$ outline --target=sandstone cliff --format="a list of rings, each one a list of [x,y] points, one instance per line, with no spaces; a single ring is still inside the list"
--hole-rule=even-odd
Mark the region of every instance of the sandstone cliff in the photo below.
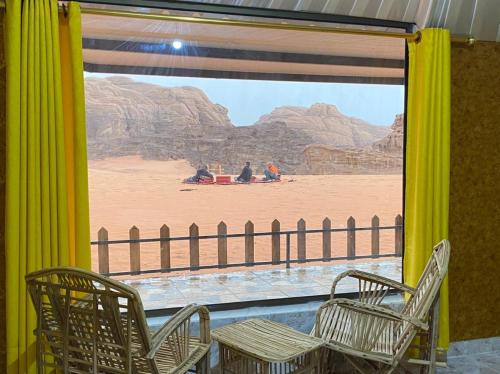
[[[264,125],[270,123],[279,122],[284,123],[287,127],[298,130],[310,136],[314,143],[336,146],[349,147],[360,147],[368,145],[379,139],[383,138],[389,132],[386,127],[372,125],[359,119],[345,116],[333,105],[320,103],[312,105],[310,108],[300,107],[280,107],[275,109],[270,113],[261,117],[255,125]]]
[[[404,125],[403,113],[395,116],[394,122],[390,127],[390,133],[380,140],[373,143],[369,146],[361,148],[342,148],[320,144],[307,145],[304,149],[304,164],[305,168],[303,172],[310,174],[396,174],[402,173],[403,167],[403,141],[404,143],[403,130]]]
[[[125,77],[116,76],[103,79],[85,79],[88,136],[90,140],[96,140],[120,138],[134,138],[153,135],[172,135],[172,133],[187,132],[203,135],[203,131],[213,131],[231,129],[233,126],[227,114],[227,109],[220,105],[212,103],[202,90],[191,87],[177,87],[167,88],[156,85],[137,82]]]
[[[373,150],[378,151],[389,153],[401,156],[404,142],[404,117],[402,113],[396,116],[394,123],[390,126],[390,133],[382,139],[373,143],[372,148]]]
[[[192,87],[175,87],[169,88],[151,84],[137,82],[125,77],[116,76],[103,79],[90,78],[85,81],[86,97],[89,158],[93,159],[140,154],[143,158],[159,160],[188,159],[192,165],[221,163],[226,173],[238,173],[245,161],[250,161],[254,169],[261,172],[267,160],[277,162],[285,173],[338,173],[370,171],[384,173],[393,169],[392,163],[366,161],[376,152],[380,161],[382,154],[391,153],[397,158],[396,126],[388,127],[374,126],[358,119],[345,116],[333,105],[317,104],[310,107],[280,107],[261,117],[257,123],[251,126],[237,127],[230,122],[227,109],[220,105],[212,103],[202,90]],[[342,151],[347,161],[340,161]],[[334,149],[335,157],[327,153]],[[329,163],[338,165],[334,167],[325,166]],[[366,165],[361,168],[354,165]],[[338,167],[339,162],[345,166]]]
[[[341,149],[330,146],[320,145],[310,145],[305,148],[304,153],[306,170],[304,171],[308,174],[398,174],[402,173],[403,160],[401,155],[392,154],[381,152],[362,149]]]

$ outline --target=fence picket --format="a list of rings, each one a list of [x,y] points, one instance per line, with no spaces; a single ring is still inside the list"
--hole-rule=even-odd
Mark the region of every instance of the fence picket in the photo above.
[[[272,222],[272,226],[271,231],[273,232],[271,240],[272,242],[272,263],[275,264],[279,264],[280,262],[280,238],[281,238],[280,234],[274,234],[280,232],[280,222],[276,219]]]
[[[297,223],[297,257],[299,262],[301,263],[306,262],[306,234],[305,232],[306,228],[306,224],[305,220],[301,218]]]
[[[130,270],[132,273],[136,273],[140,272],[141,268],[140,261],[140,242],[130,242]],[[140,240],[140,235],[139,230],[136,226],[132,226],[129,232],[129,240]]]
[[[374,215],[372,219],[371,241],[371,250],[372,256],[379,256],[379,245],[380,241],[379,218],[377,215]]]
[[[99,273],[104,274],[109,274],[109,247],[108,243],[99,243],[98,246]],[[108,240],[108,231],[103,227],[101,227],[98,232],[98,241],[107,242]]]
[[[217,228],[218,238],[218,265],[221,267],[227,265],[227,225],[222,221],[218,224]]]
[[[250,221],[248,221],[245,225],[245,261],[247,266],[252,266],[255,261],[254,258],[254,224]]]
[[[189,234],[190,240],[189,238],[190,256],[190,267],[193,271],[199,268],[199,230],[198,226],[194,223],[190,226],[189,230]]]
[[[163,240],[165,241],[160,241],[160,252],[161,268],[162,270],[166,270],[170,269],[171,265],[170,250],[170,241],[168,240]],[[160,229],[160,238],[163,239],[169,239],[170,237],[170,231],[168,226],[164,224]]]
[[[331,220],[328,218],[324,218],[322,226],[323,230],[326,230],[322,233],[323,239],[322,243],[323,245],[323,255],[324,261],[329,261],[324,259],[326,258],[331,258],[331,231],[327,231],[332,229],[331,228]]]
[[[403,217],[399,214],[398,214],[395,219],[395,226],[397,226],[395,230],[395,254],[398,256],[402,256],[403,238]]]
[[[356,237],[355,224],[355,220],[351,215],[347,221],[347,257],[350,259],[355,257],[356,250],[355,250],[356,243],[355,245]]]

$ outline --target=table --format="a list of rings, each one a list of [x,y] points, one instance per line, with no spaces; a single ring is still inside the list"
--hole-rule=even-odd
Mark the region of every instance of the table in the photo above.
[[[211,337],[219,343],[219,359],[220,373],[249,374],[280,374],[319,373],[321,357],[321,351],[324,343],[321,339],[299,332],[283,324],[263,319],[252,319],[221,327],[211,332]]]

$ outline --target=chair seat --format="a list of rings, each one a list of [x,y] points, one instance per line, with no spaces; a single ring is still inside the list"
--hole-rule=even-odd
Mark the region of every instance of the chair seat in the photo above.
[[[389,365],[393,363],[393,359],[394,359],[393,355],[380,352],[376,352],[372,351],[368,352],[364,352],[352,347],[338,342],[330,341],[325,346],[330,349],[332,349],[341,353],[347,354],[353,356],[355,356],[366,359],[376,359],[377,361],[385,363]]]
[[[325,347],[347,354],[367,359],[374,359],[382,363],[392,364],[394,357],[393,353],[394,331],[394,323],[385,323],[377,317],[369,316],[364,316],[353,310],[344,313],[344,317],[338,320],[334,323],[329,324],[332,328],[328,332]],[[335,315],[335,312],[330,315]]]
[[[306,353],[311,352],[323,346],[323,340],[297,331],[285,325],[273,321],[257,319],[252,319],[229,325],[213,330],[211,335],[214,339],[230,348],[267,362],[287,362]]]
[[[377,318],[370,321],[370,317],[362,321],[357,314],[353,313],[350,318],[345,318],[335,324],[335,328],[330,333],[325,347],[336,350],[340,352],[364,358],[371,358],[389,364],[393,361],[392,345],[394,334],[394,323],[389,323],[380,328],[378,326],[380,322]],[[366,331],[371,327],[371,334],[378,337],[375,343],[369,343],[366,339]],[[363,334],[358,330],[364,329]]]
[[[196,364],[210,349],[210,344],[201,343],[199,337],[191,337],[189,346],[190,356],[181,363],[175,356],[175,350],[168,343],[164,343],[160,350],[156,353],[155,358],[157,367],[161,374],[184,373]]]

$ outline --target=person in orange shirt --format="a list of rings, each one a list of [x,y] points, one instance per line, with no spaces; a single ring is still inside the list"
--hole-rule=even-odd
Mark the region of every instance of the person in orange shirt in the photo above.
[[[265,178],[262,180],[267,181],[278,180],[280,177],[280,172],[278,167],[271,162],[268,162],[264,171]]]

